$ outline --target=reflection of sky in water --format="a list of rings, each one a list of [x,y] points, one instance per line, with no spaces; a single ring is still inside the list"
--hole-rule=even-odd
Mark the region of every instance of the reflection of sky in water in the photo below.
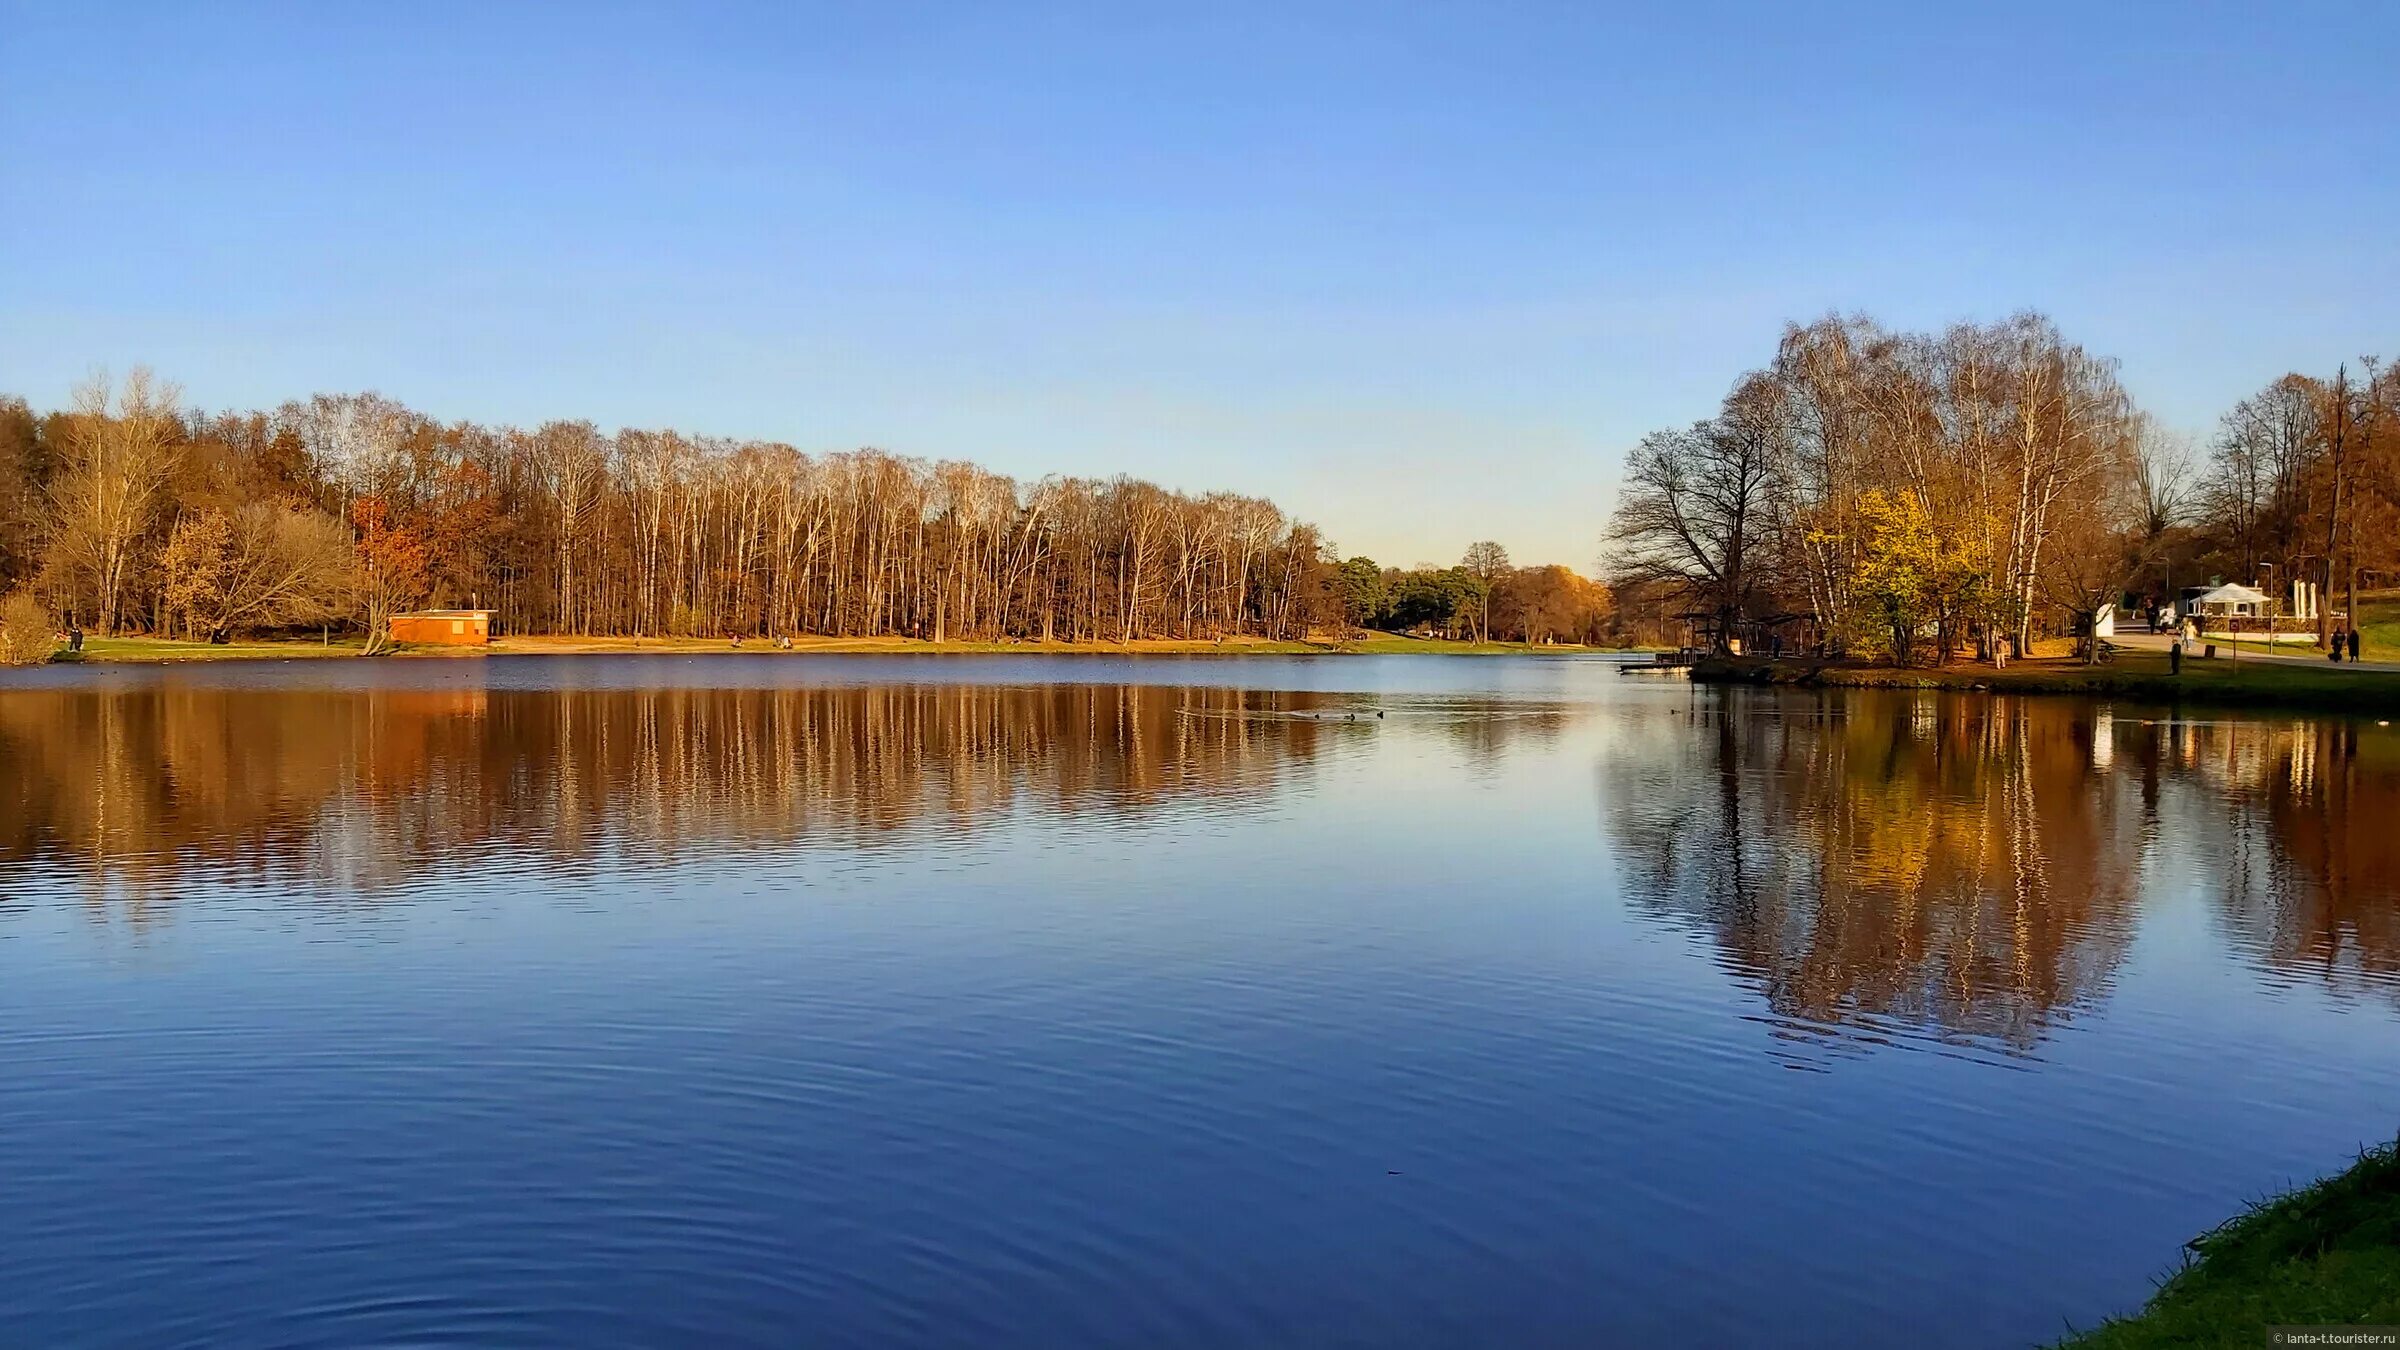
[[[2139,1301],[2182,1241],[2261,1192],[2339,1163],[2393,1119],[2399,740],[2351,722],[2171,718],[2080,703],[1708,690],[1581,660],[742,659],[340,663],[180,672],[14,678],[0,705],[0,1046],[16,1066],[0,1123],[21,1165],[0,1176],[0,1265],[29,1329],[211,1339],[755,1340],[842,1343],[1611,1343],[1661,1335],[1958,1344],[2023,1343]]]

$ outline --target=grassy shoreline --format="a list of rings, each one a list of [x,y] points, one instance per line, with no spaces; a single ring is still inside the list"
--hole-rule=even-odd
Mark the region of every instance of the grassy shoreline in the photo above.
[[[2400,1324],[2400,1148],[2388,1144],[2366,1152],[2347,1170],[2266,1202],[2191,1242],[2185,1265],[2166,1280],[2140,1313],[2073,1335],[2059,1344],[2074,1350],[2148,1350],[2152,1347],[2260,1347],[2268,1344],[2267,1327]]]
[[[929,654],[1158,655],[1580,655],[1617,650],[1566,644],[1537,646],[1491,642],[1479,643],[1374,633],[1352,640],[1277,641],[1235,636],[1222,640],[1141,639],[1125,643],[934,641],[900,637],[845,638],[795,637],[788,651],[766,640],[748,639],[738,649],[723,638],[662,638],[505,636],[484,647],[403,646],[387,654],[395,659],[477,659],[530,655],[670,654],[675,655]],[[57,664],[107,665],[344,658],[362,655],[362,641],[353,637],[324,642],[304,639],[236,642],[222,645],[145,637],[91,638],[80,655],[55,657]]]
[[[1737,658],[1705,658],[1691,669],[1694,681],[1814,687],[1924,689],[2111,697],[2160,704],[2194,703],[2228,707],[2279,708],[2381,715],[2400,712],[2400,674],[2355,670],[2334,664],[2188,659],[2180,675],[2171,673],[2166,655],[2147,652],[2121,652],[2105,664],[2092,667],[2070,659],[2035,659],[2016,662],[2003,669],[1985,665],[1909,668]]]

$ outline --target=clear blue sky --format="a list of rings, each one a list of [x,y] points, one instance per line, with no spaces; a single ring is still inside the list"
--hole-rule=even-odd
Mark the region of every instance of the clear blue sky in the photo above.
[[[205,408],[262,406],[314,391],[376,388],[440,417],[531,422],[554,416],[977,460],[1013,473],[1134,471],[1177,486],[1260,491],[1385,563],[1448,558],[1487,535],[1527,560],[1590,566],[1619,456],[1646,429],[1704,416],[1737,373],[1766,359],[1783,320],[1857,308],[1909,327],[2038,307],[2122,367],[2136,398],[2178,427],[2205,431],[2225,405],[2282,372],[2400,348],[2400,4],[1878,6],[1099,4],[1087,6],[115,5],[0,1],[0,388],[52,406],[94,365],[151,364]]]

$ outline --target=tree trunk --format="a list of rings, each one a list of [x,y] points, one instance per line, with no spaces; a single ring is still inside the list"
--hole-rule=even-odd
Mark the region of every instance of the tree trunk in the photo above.
[[[2323,583],[2318,602],[2317,638],[2319,647],[2326,647],[2332,639],[2330,611],[2324,601],[2335,593],[2335,562],[2343,504],[2348,400],[2345,367],[2337,376],[2334,388],[2334,428],[2331,446],[2331,508],[2328,514],[2322,569]],[[2357,622],[2354,602],[2349,612],[2349,622]]]

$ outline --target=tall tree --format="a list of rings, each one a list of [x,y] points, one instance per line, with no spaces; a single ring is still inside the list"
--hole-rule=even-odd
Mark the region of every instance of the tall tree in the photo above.
[[[363,496],[351,503],[352,523],[356,533],[358,602],[364,622],[367,654],[379,653],[390,645],[390,618],[420,602],[428,589],[431,547],[420,531],[397,521],[381,497]]]
[[[23,398],[0,397],[0,594],[5,594],[29,581],[39,568],[46,529],[46,508],[41,487],[42,477],[40,423]]]
[[[1383,573],[1372,559],[1361,556],[1344,559],[1336,570],[1335,582],[1339,595],[1338,616],[1343,629],[1352,630],[1370,625],[1386,608]]]
[[[91,614],[103,633],[116,633],[137,563],[136,551],[164,505],[166,488],[174,475],[181,428],[175,412],[178,389],[155,381],[148,370],[136,367],[116,389],[105,375],[97,375],[76,391],[74,411],[67,424],[63,464],[51,486],[52,534],[50,564],[78,609]]]
[[[2323,422],[2326,427],[2326,463],[2329,504],[2324,514],[2321,571],[2320,601],[2316,608],[2318,645],[2325,646],[2331,641],[2331,603],[2335,590],[2336,565],[2341,545],[2346,491],[2351,464],[2351,391],[2346,364],[2338,370],[2332,387],[2327,391],[2328,410]],[[2358,622],[2353,584],[2348,612],[2352,623]]]
[[[1752,564],[1766,533],[1773,469],[1769,392],[1748,381],[1730,397],[1721,415],[1682,431],[1658,432],[1644,438],[1627,462],[1624,485],[1611,525],[1616,570],[1626,580],[1673,582],[1716,617],[1713,641],[1723,651],[1752,603],[1758,583]]]
[[[1470,545],[1461,559],[1461,569],[1478,583],[1477,610],[1477,641],[1489,640],[1492,593],[1511,571],[1511,563],[1506,549],[1496,541],[1484,540]]]

